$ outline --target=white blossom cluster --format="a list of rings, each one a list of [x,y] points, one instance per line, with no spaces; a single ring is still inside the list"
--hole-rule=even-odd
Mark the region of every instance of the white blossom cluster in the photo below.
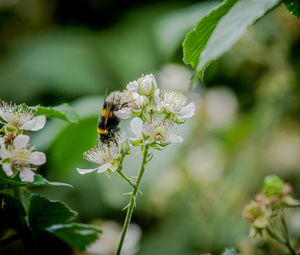
[[[23,134],[23,131],[37,131],[43,128],[46,121],[46,117],[42,115],[38,116],[35,116],[33,111],[25,109],[21,106],[0,102],[0,122],[3,126],[0,130],[0,163],[5,174],[9,177],[13,177],[19,173],[20,179],[24,182],[34,182],[34,171],[36,166],[40,166],[46,162],[46,155],[42,152],[34,151],[34,146],[29,146],[30,137]]]
[[[133,117],[130,124],[130,128],[135,137],[129,139],[130,146],[141,146],[148,145],[156,149],[167,145],[171,143],[182,143],[183,137],[170,133],[174,125],[184,123],[184,120],[191,117],[195,114],[195,103],[187,103],[187,99],[182,93],[169,90],[160,90],[157,86],[156,78],[151,74],[140,77],[138,80],[130,82],[122,93],[125,103],[123,107],[114,113],[119,119],[127,119]],[[121,142],[117,143],[99,144],[89,151],[85,152],[84,157],[88,160],[99,165],[96,169],[77,169],[80,174],[89,173],[96,170],[100,173],[107,171],[115,172],[118,165],[118,160],[122,157]],[[128,139],[124,142],[128,144]]]

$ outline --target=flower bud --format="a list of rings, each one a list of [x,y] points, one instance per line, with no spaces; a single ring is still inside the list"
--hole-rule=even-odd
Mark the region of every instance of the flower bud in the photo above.
[[[137,92],[141,95],[149,96],[154,94],[154,93],[157,88],[157,83],[153,75],[151,74],[149,75],[145,75],[138,79],[138,83]]]
[[[130,154],[130,146],[127,140],[126,142],[122,143],[121,148],[121,154],[126,155]]]
[[[267,227],[269,223],[268,218],[264,215],[262,215],[258,217],[254,220],[253,225],[256,229],[257,228],[261,229]]]
[[[243,212],[243,217],[250,222],[252,222],[263,213],[262,212],[261,204],[256,202],[257,201],[251,201],[245,208]]]
[[[147,113],[151,115],[153,115],[155,112],[155,108],[153,106],[149,106],[147,109]]]
[[[284,184],[283,182],[278,176],[274,175],[268,175],[270,176],[266,176],[263,183],[263,191],[265,196],[269,197],[275,195],[281,195],[283,191]]]

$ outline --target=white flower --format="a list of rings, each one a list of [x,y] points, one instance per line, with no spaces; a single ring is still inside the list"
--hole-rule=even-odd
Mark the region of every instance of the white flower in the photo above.
[[[172,120],[168,119],[166,120],[161,120],[163,121],[156,120],[151,123],[148,122],[144,124],[143,128],[143,132],[144,134],[154,138],[159,141],[163,142],[172,143],[181,143],[184,139],[180,136],[178,136],[173,134],[169,134],[169,132],[172,127],[174,123]]]
[[[131,131],[135,134],[137,138],[142,138],[142,134],[144,134],[155,139],[157,141],[165,143],[181,143],[183,140],[183,138],[174,134],[170,134],[169,132],[172,127],[174,123],[173,121],[169,119],[165,120],[156,120],[151,123],[147,121],[143,126],[143,124],[142,120],[138,118],[134,118],[131,122],[130,125]]]
[[[123,119],[127,119],[132,116],[133,112],[138,113],[146,106],[149,101],[145,96],[142,96],[135,92],[129,91],[130,90],[125,90],[123,93],[124,101],[127,101],[126,106],[117,111],[114,112],[115,115],[119,118]]]
[[[138,84],[137,91],[140,95],[144,95],[149,96],[154,94],[157,89],[157,83],[153,74],[148,74],[150,75],[147,75],[140,77],[137,81]]]
[[[180,120],[192,117],[195,113],[195,105],[193,102],[186,105],[187,99],[181,92],[170,91],[168,90],[161,91],[157,90],[154,95],[154,99],[158,110],[167,113],[175,114],[176,117]]]
[[[0,121],[0,123],[5,124],[7,123],[8,125],[13,126],[20,129],[27,130],[36,131],[42,129],[44,126],[46,121],[46,117],[43,115],[38,116],[34,116],[34,113],[30,110],[26,110],[21,106],[17,107],[16,105],[8,104],[4,102],[3,102],[1,103],[0,104],[0,115],[1,119],[6,122],[4,122]]]
[[[86,174],[97,170],[98,173],[102,173],[106,171],[107,170],[111,170],[113,173],[117,168],[117,163],[116,158],[118,158],[120,151],[119,146],[115,143],[98,143],[98,145],[92,148],[88,151],[84,153],[84,158],[91,162],[101,165],[97,167],[92,169],[83,169],[77,168],[77,171],[81,174]]]
[[[34,178],[34,173],[30,165],[40,166],[46,162],[46,155],[42,152],[32,152],[33,147],[27,148],[29,141],[29,136],[25,135],[18,135],[14,140],[12,146],[8,148],[2,143],[0,151],[0,155],[2,167],[7,176],[13,176],[13,167],[20,171],[20,179],[25,182],[33,182]]]

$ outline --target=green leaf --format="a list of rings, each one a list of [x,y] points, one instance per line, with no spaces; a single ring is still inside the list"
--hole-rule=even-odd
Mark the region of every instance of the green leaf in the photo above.
[[[33,182],[22,182],[20,179],[19,175],[18,175],[13,178],[7,177],[4,172],[0,169],[0,187],[4,189],[12,189],[22,187],[27,187],[46,186],[59,186],[72,187],[70,184],[58,182],[51,182],[46,179],[42,176],[38,174],[35,174]]]
[[[243,255],[236,250],[237,249],[231,248],[226,248],[225,251],[220,255]]]
[[[27,106],[26,104],[22,104],[22,106],[26,109],[32,109],[36,111],[35,115],[44,115],[48,118],[55,118],[64,120],[70,123],[76,123],[76,125],[79,121],[79,118],[77,114],[71,106],[66,103],[60,105],[52,107],[48,107],[37,105],[39,106]]]
[[[264,16],[269,11],[280,3],[280,0],[226,0],[199,21],[195,29],[188,33],[186,36],[183,44],[184,58],[185,63],[190,65],[196,69],[197,73],[199,73],[201,78],[203,78],[204,71],[209,62],[219,57],[234,45],[238,40],[254,22]]]
[[[53,234],[59,238],[65,241],[79,250],[82,251],[90,244],[98,239],[98,235],[103,231],[97,227],[92,225],[76,223],[71,223],[69,224],[62,224],[54,225],[46,229],[49,232]]]
[[[28,215],[29,221],[31,227],[37,229],[43,229],[55,224],[61,224],[66,223],[74,218],[78,214],[67,206],[67,205],[60,201],[56,200],[52,200],[46,197],[36,194],[31,194],[29,204],[29,211]]]
[[[300,18],[300,1],[298,0],[283,0],[283,2],[285,6],[288,10],[291,13],[298,18]]]

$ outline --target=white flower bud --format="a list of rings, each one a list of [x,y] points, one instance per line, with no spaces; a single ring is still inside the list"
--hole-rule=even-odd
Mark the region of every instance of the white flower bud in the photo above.
[[[154,94],[157,89],[157,83],[155,79],[154,75],[150,74],[148,75],[142,76],[142,77],[138,79],[138,83],[137,92],[141,95],[150,96]]]

